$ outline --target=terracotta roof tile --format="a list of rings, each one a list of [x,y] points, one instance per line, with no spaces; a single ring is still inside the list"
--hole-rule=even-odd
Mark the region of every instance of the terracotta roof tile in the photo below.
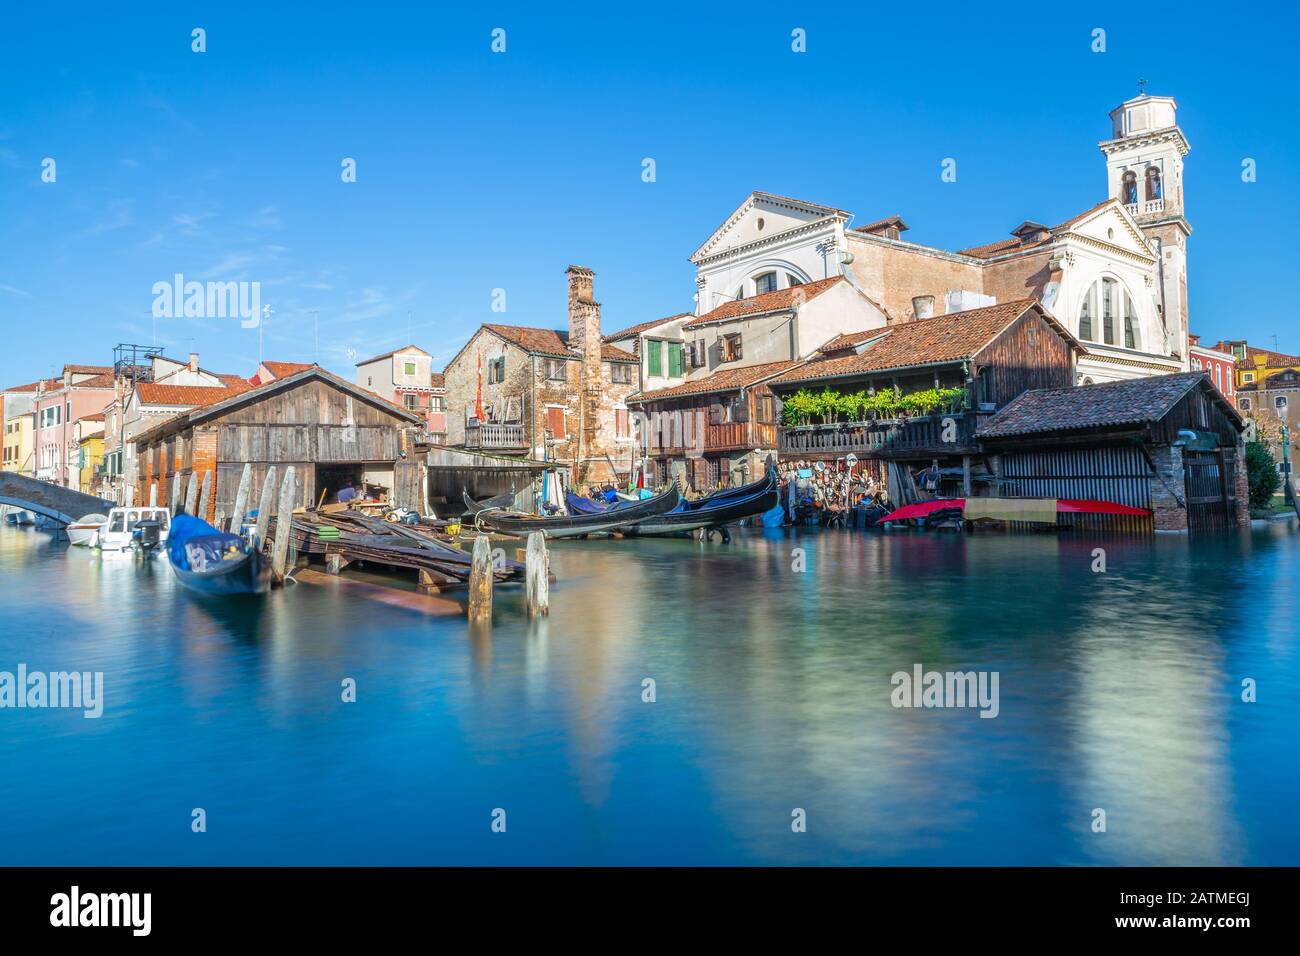
[[[83,389],[87,388],[102,389],[110,389],[114,387],[115,381],[113,373],[110,369],[108,372],[98,374],[84,380],[72,383],[72,387]]]
[[[563,330],[551,330],[529,327],[485,324],[484,327],[510,342],[531,353],[571,359],[581,358],[580,353],[568,346],[568,332]],[[606,343],[602,343],[602,359],[606,361],[627,362],[637,362],[636,357],[626,351]]]
[[[1002,409],[979,430],[978,438],[992,438],[1052,432],[1125,426],[1139,426],[1160,420],[1193,388],[1203,383],[1213,390],[1209,377],[1203,372],[1192,372],[1065,388],[1033,390],[1024,393]]]
[[[207,406],[250,390],[253,386],[248,382],[240,380],[241,384],[231,384],[224,388],[216,387],[171,385],[162,383],[143,382],[137,383],[136,390],[142,403],[154,405],[182,406],[198,408]]]
[[[628,398],[628,403],[639,403],[697,395],[727,392],[750,386],[800,364],[798,361],[783,361],[739,368],[719,370],[708,376],[679,385],[634,395]]]
[[[750,297],[727,302],[683,326],[687,329],[693,329],[717,322],[744,316],[791,309],[800,295],[805,303],[845,280],[843,276],[837,276]]]
[[[74,374],[82,374],[99,375],[107,373],[112,373],[114,367],[108,366],[69,364],[63,366],[64,371]]]
[[[987,307],[917,320],[908,323],[843,335],[824,346],[823,352],[834,346],[841,349],[878,339],[861,352],[815,359],[780,376],[775,383],[784,384],[865,374],[946,362],[956,362],[973,357],[1027,310],[1038,305],[1034,299],[1022,299]]]
[[[1023,244],[1021,239],[1015,236],[984,245],[958,250],[958,254],[979,258],[992,258],[1008,252],[1031,249],[1048,244],[1059,234],[1067,231],[1076,224],[1114,201],[1108,198],[1062,223],[1050,228],[1048,238]]]
[[[303,371],[312,367],[314,363],[302,363],[275,361],[266,360],[260,363],[267,368],[276,378],[280,378]],[[220,376],[223,380],[227,378],[226,376]]]
[[[431,387],[435,389],[445,388],[445,373],[436,372],[431,374]]]
[[[45,386],[46,390],[61,387],[62,383],[60,379],[45,379],[34,382],[6,389],[4,391],[13,392],[36,392],[43,383]]]
[[[638,359],[635,355],[615,346],[606,343],[602,345],[602,360],[606,361],[627,362],[637,363]]]

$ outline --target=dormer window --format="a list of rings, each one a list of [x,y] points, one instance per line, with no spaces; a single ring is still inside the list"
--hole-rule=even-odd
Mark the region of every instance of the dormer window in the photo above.
[[[768,272],[755,277],[754,281],[755,285],[755,294],[760,295],[771,292],[776,291],[777,287],[777,274],[774,272]]]

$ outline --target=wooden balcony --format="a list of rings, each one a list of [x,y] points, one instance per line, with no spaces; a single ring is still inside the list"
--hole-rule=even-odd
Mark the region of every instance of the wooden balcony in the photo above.
[[[777,427],[773,424],[754,422],[732,422],[706,426],[704,438],[704,452],[716,452],[776,447],[777,437]]]
[[[859,457],[892,458],[974,453],[979,450],[974,435],[981,422],[994,413],[969,411],[963,412],[874,421],[788,427],[780,430],[779,450],[782,455],[805,457],[832,457],[852,453]]]
[[[528,444],[524,426],[520,424],[479,424],[466,426],[464,447],[468,449],[488,451],[522,451],[528,449]]]

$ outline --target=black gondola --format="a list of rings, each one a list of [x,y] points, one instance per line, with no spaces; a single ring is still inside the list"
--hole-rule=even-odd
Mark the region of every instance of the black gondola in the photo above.
[[[526,537],[530,532],[539,531],[549,538],[573,537],[622,529],[675,508],[681,501],[680,493],[675,484],[666,491],[649,499],[629,503],[606,512],[548,517],[538,517],[496,509],[482,508],[465,494],[465,504],[472,512],[476,507],[475,521],[483,529],[516,537]]]
[[[719,527],[765,513],[778,505],[780,500],[779,484],[775,475],[770,475],[761,480],[725,494],[720,492],[692,502],[683,502],[681,506],[670,511],[641,521],[628,530],[629,534],[641,536],[676,535],[698,530]]]

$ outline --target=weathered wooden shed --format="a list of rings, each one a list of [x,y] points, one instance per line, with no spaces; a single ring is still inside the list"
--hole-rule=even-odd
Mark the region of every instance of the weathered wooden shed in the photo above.
[[[331,500],[345,480],[387,487],[390,499],[396,506],[423,509],[423,464],[415,453],[415,442],[424,424],[419,416],[327,371],[315,366],[213,404],[169,419],[135,436],[140,465],[137,501],[149,501],[153,486],[159,503],[169,505],[175,475],[180,474],[182,495],[192,474],[214,473],[215,480],[206,517],[232,513],[244,465],[251,464],[252,485],[248,507],[255,507],[269,468],[275,465],[279,482],[290,464],[296,468],[297,504],[312,507],[324,496]]]
[[[999,477],[998,493],[1002,496],[1100,500],[1153,510],[1152,517],[1118,520],[1110,517],[1076,516],[1076,525],[1123,526],[1123,530],[1198,531],[1238,526],[1249,521],[1242,417],[1202,371],[1075,387],[1027,391],[982,426],[976,437]]]

